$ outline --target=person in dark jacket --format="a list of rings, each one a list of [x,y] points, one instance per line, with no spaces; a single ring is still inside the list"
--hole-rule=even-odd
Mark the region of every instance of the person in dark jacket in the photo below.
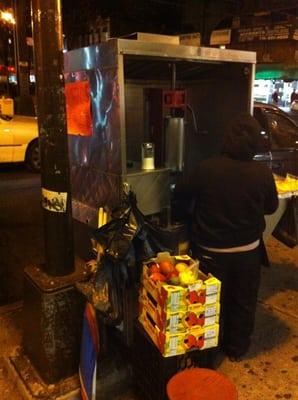
[[[275,90],[272,94],[272,100],[273,104],[278,105],[279,100],[279,96],[278,91]]]
[[[178,204],[187,207],[192,202],[191,221],[190,228],[191,246],[193,254],[201,260],[201,268],[204,272],[211,273],[222,281],[222,348],[231,359],[239,359],[248,351],[250,344],[250,338],[253,331],[258,290],[260,281],[260,244],[265,226],[264,214],[273,214],[278,206],[278,198],[273,175],[267,166],[253,160],[254,155],[260,150],[261,136],[261,128],[257,121],[249,114],[242,114],[233,119],[229,126],[223,142],[222,152],[220,155],[200,162],[187,179],[176,185],[175,194]]]

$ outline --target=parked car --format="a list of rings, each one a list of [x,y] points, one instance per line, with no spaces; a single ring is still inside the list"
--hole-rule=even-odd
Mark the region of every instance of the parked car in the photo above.
[[[259,122],[263,130],[263,152],[256,155],[255,159],[259,161],[265,162],[270,166],[274,173],[285,176],[288,173],[293,174],[298,176],[298,125],[290,118],[289,114],[281,110],[277,106],[256,102],[254,104],[254,116]]]
[[[40,170],[40,159],[38,137],[38,131],[37,118],[25,116],[15,115],[12,117],[1,115],[0,118],[0,163],[19,162],[25,162],[29,169],[36,172]]]

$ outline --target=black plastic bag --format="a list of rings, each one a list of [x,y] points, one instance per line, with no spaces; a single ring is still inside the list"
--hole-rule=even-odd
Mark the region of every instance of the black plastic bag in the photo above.
[[[163,244],[165,237],[165,233],[163,229],[151,223],[147,217],[138,209],[135,196],[133,192],[129,192],[123,203],[122,208],[115,209],[112,213],[112,219],[109,223],[94,231],[93,236],[96,240],[114,260],[124,260],[133,245],[136,249],[136,259],[140,261],[153,257],[159,252],[166,251],[171,251]]]
[[[114,260],[123,260],[126,256],[130,248],[132,241],[136,234],[138,230],[138,226],[130,206],[129,206],[116,216],[112,215],[112,220],[98,229],[93,232],[93,236],[96,240]]]
[[[298,196],[292,196],[289,200],[285,211],[282,217],[273,232],[272,235],[281,242],[287,246],[291,248],[295,247],[298,243]]]
[[[117,325],[123,320],[123,303],[122,301],[125,288],[125,282],[127,282],[126,269],[125,264],[120,262],[115,264],[109,256],[104,255],[98,260],[95,272],[87,282],[77,283],[77,287],[80,292],[84,294],[87,299],[95,308],[99,313],[103,321],[108,325]]]
[[[123,320],[123,301],[125,290],[132,284],[139,281],[142,260],[155,256],[158,252],[170,250],[162,244],[159,239],[165,239],[165,232],[152,224],[142,213],[137,207],[135,194],[130,192],[123,202],[122,207],[113,210],[111,221],[93,232],[93,237],[100,246],[103,254],[98,254],[97,259],[96,267],[87,282],[77,284],[78,289],[82,292],[98,311],[106,324],[113,325],[117,325]]]

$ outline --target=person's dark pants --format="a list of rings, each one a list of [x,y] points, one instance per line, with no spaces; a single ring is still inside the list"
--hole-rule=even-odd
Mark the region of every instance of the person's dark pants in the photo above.
[[[236,357],[240,357],[246,353],[250,345],[250,339],[254,328],[255,314],[257,302],[257,298],[260,281],[260,253],[258,247],[257,249],[245,252],[231,253],[217,253],[211,252],[201,249],[195,251],[195,256],[201,260],[200,269],[206,273],[210,273],[216,277],[222,282],[221,301],[221,345],[223,349],[229,356]]]

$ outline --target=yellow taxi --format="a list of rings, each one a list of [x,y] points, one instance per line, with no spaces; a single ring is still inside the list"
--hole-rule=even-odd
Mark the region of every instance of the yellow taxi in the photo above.
[[[38,137],[38,131],[37,118],[33,117],[16,115],[10,116],[4,115],[0,115],[0,163],[21,162],[25,162],[29,169],[36,172],[40,170],[40,159]]]

